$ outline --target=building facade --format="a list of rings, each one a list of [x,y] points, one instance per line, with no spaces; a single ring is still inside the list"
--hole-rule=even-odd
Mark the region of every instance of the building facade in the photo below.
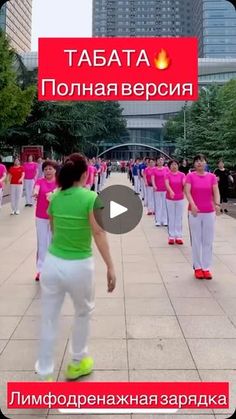
[[[199,39],[199,56],[207,58],[236,58],[236,11],[232,3],[227,0],[193,0],[194,22],[194,30]]]
[[[32,0],[11,0],[4,5],[0,11],[0,27],[7,35],[10,41],[11,46],[19,53],[27,52],[31,50],[31,40],[32,18]]]
[[[102,37],[135,37],[158,36],[189,36],[193,35],[192,13],[191,0],[102,0],[93,0],[93,36]]]

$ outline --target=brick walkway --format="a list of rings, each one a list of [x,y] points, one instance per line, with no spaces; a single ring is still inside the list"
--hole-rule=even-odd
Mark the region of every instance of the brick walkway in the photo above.
[[[236,239],[236,220],[225,215],[218,218],[214,254],[214,266],[215,276],[213,281],[207,282],[194,280],[192,274],[189,238],[185,216],[185,246],[168,248],[166,228],[155,228],[152,218],[144,216],[138,227],[127,235],[121,236],[110,236],[110,242],[116,265],[118,283],[116,291],[111,295],[106,294],[106,283],[105,268],[96,251],[96,309],[92,324],[92,334],[90,342],[90,351],[95,359],[95,372],[86,380],[103,381],[230,381],[232,397],[230,411],[234,411],[236,404]],[[28,417],[32,418],[61,417],[60,413],[53,411],[7,411],[5,404],[7,381],[33,381],[38,379],[33,370],[37,351],[40,302],[39,297],[39,285],[34,282],[35,266],[35,235],[33,210],[29,208],[23,209],[21,215],[11,217],[8,203],[3,208],[0,217],[0,405],[4,413],[10,418]],[[73,311],[70,301],[66,300],[63,309],[56,353],[56,378],[63,380],[62,372],[68,359],[68,343]],[[207,419],[228,417],[227,412],[183,411],[178,413],[182,419],[194,417]],[[126,177],[115,173],[108,184],[127,184]],[[84,419],[95,418],[95,416],[83,416]],[[135,419],[147,417],[133,415]],[[168,414],[167,418],[177,417]],[[129,415],[121,417],[129,419]],[[165,418],[161,415],[155,418]],[[109,418],[116,419],[116,415]]]

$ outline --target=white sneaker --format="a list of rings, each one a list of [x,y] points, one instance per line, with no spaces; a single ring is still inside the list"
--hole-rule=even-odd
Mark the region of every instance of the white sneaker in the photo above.
[[[11,211],[10,215],[14,215],[16,213],[13,211]]]
[[[15,210],[15,215],[19,215],[20,213],[20,211],[18,209],[16,212]]]
[[[160,227],[162,225],[159,223],[155,223],[156,228],[157,227]]]

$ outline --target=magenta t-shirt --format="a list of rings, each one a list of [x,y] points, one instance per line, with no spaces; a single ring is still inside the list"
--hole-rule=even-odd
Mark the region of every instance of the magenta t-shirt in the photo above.
[[[30,180],[35,179],[38,167],[37,163],[33,162],[26,162],[28,163],[24,163],[23,167],[24,167],[25,174],[25,178],[23,179]]]
[[[206,171],[204,175],[200,175],[195,172],[192,172],[187,175],[186,180],[186,184],[191,184],[191,194],[194,202],[198,209],[200,213],[209,213],[215,211],[213,197],[213,185],[217,185],[217,179],[215,175]]]
[[[170,171],[166,176],[166,179],[168,179],[171,188],[175,194],[174,198],[171,198],[169,193],[167,190],[167,193],[166,198],[170,200],[180,200],[184,199],[184,191],[183,193],[184,188],[184,184],[185,174],[181,172],[177,171],[179,172],[174,173]]]
[[[6,168],[5,165],[1,164],[0,165],[0,180],[6,172]],[[1,181],[0,183],[0,187],[2,190],[3,186],[3,184]]]
[[[152,186],[151,177],[153,173],[154,167],[148,167],[144,169],[144,171],[146,178],[147,184],[150,186]]]
[[[155,182],[156,187],[158,192],[162,192],[166,191],[165,180],[166,175],[169,173],[169,169],[167,167],[163,167],[160,169],[159,169],[156,167],[154,167],[152,175],[154,176]]]
[[[36,216],[37,218],[48,219],[49,217],[47,213],[47,210],[49,205],[49,201],[47,198],[47,194],[54,191],[57,187],[57,185],[56,181],[51,181],[51,182],[44,178],[40,178],[42,179],[38,179],[35,185],[40,187],[37,200],[36,209]]]
[[[88,185],[92,186],[94,182],[94,178],[95,174],[97,171],[95,167],[96,166],[90,165],[89,164],[87,172],[87,176],[86,185]]]

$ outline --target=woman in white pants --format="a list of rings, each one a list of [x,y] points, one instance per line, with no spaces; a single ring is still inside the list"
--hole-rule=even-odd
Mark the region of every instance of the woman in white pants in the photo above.
[[[36,364],[36,371],[45,380],[51,380],[54,369],[53,353],[55,346],[55,340],[57,333],[57,325],[58,319],[65,295],[68,293],[73,301],[75,312],[71,344],[71,360],[66,369],[65,375],[67,379],[72,380],[91,373],[93,368],[93,359],[89,357],[87,348],[89,332],[90,316],[94,308],[94,281],[93,277],[94,269],[92,246],[92,233],[99,251],[107,267],[107,282],[108,292],[112,292],[115,287],[116,279],[112,260],[105,232],[97,223],[94,214],[94,208],[99,206],[96,193],[83,187],[87,174],[87,166],[86,159],[76,152],[67,159],[58,176],[59,190],[52,195],[48,211],[52,229],[52,241],[47,254],[41,276],[42,306],[41,334],[38,360]]]
[[[0,155],[0,210],[2,205],[3,192],[4,182],[6,178],[7,175],[7,171],[5,165],[2,164],[2,159]]]
[[[33,205],[33,191],[36,179],[37,179],[38,167],[37,163],[33,161],[33,156],[29,155],[26,163],[23,164],[25,175],[24,179],[25,199],[26,203],[25,204],[26,207],[32,207]]]
[[[167,220],[166,197],[166,191],[165,178],[169,170],[167,167],[164,167],[164,160],[161,156],[157,160],[157,166],[153,170],[152,177],[151,177],[154,194],[154,198],[155,220],[155,225],[158,227],[162,225],[167,226]]]
[[[147,205],[147,215],[152,215],[155,213],[154,210],[154,196],[152,182],[151,178],[152,176],[153,170],[155,166],[155,160],[151,158],[150,158],[149,162],[148,167],[145,168],[143,172],[143,176],[145,184],[146,189]]]
[[[21,167],[20,161],[17,157],[16,159],[15,157],[14,164],[9,170],[10,193],[11,197],[11,215],[19,215],[20,213],[20,202],[22,195],[23,189],[24,173],[24,169],[22,165]]]
[[[35,278],[36,282],[40,280],[40,276],[48,248],[51,241],[51,232],[49,218],[47,211],[50,197],[57,187],[56,176],[57,165],[55,161],[47,160],[42,164],[43,177],[37,180],[34,188],[33,195],[37,201],[36,206],[36,221],[37,243],[37,250],[36,261],[37,273]]]
[[[188,174],[186,178],[185,191],[189,204],[189,223],[192,246],[193,266],[196,279],[212,279],[212,274],[210,270],[212,265],[213,247],[215,224],[215,215],[220,213],[220,197],[216,175],[205,171],[206,159],[201,153],[200,155],[195,156],[193,164],[194,164],[195,171]]]
[[[173,246],[175,243],[179,245],[183,245],[183,237],[182,224],[184,205],[184,186],[185,174],[179,171],[179,164],[177,160],[171,160],[168,164],[170,171],[166,176],[165,182],[167,191],[166,200],[168,220],[168,228],[169,238],[168,243]]]

